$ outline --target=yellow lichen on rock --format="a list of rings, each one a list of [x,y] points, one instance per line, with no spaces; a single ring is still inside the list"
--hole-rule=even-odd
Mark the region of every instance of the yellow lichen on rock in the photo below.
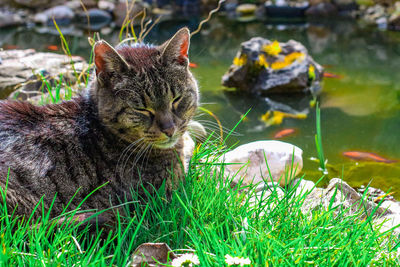
[[[258,61],[257,59],[256,63],[258,66],[268,68],[269,66],[269,65],[264,54],[260,54],[258,57]]]
[[[282,69],[292,64],[296,60],[300,62],[305,59],[305,54],[301,52],[292,52],[284,57],[283,61],[278,61],[274,62],[271,64],[271,68],[274,70]]]
[[[275,41],[270,44],[266,45],[263,46],[263,51],[268,55],[273,56],[277,56],[282,50],[280,45],[278,41],[275,40]]]
[[[246,64],[247,62],[247,56],[245,54],[241,54],[239,57],[235,57],[233,60],[233,64],[237,66],[242,66]]]

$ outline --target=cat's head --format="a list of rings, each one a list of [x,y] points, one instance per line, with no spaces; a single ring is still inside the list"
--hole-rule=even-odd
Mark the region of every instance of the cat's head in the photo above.
[[[152,46],[141,44],[113,48],[104,41],[98,41],[94,47],[94,61],[96,68],[96,76],[95,85],[92,92],[97,102],[100,118],[107,127],[126,141],[131,142],[141,139],[144,143],[151,144],[158,148],[165,149],[173,147],[186,129],[188,123],[195,113],[198,103],[198,89],[196,81],[189,70],[188,52],[190,39],[190,32],[186,27],[176,33],[173,37],[160,46]]]

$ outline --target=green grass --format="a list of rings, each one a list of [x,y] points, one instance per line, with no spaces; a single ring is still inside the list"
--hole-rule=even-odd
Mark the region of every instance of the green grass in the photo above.
[[[321,171],[325,174],[327,174],[326,162],[325,159],[322,144],[321,124],[320,115],[320,111],[319,104],[317,101],[316,106],[316,130],[317,132],[315,136],[315,143],[317,151],[320,167]]]
[[[347,216],[345,210],[331,205],[327,208],[319,208],[307,214],[301,213],[301,207],[306,195],[294,195],[296,187],[285,190],[285,196],[281,199],[274,193],[264,201],[252,207],[245,197],[255,193],[254,188],[248,187],[248,194],[240,193],[244,188],[231,189],[229,185],[223,178],[223,167],[215,162],[216,148],[210,144],[199,148],[192,160],[185,184],[180,184],[168,202],[162,189],[153,195],[148,195],[148,202],[131,202],[128,216],[120,216],[114,231],[101,241],[100,235],[91,236],[85,231],[78,232],[77,226],[66,221],[60,226],[56,226],[55,222],[45,214],[36,222],[28,218],[18,219],[13,216],[12,211],[7,211],[3,200],[0,210],[0,261],[3,266],[125,266],[129,265],[132,253],[137,246],[145,242],[165,242],[177,253],[192,251],[199,257],[201,266],[227,266],[224,262],[225,255],[238,256],[249,258],[254,266],[360,266],[373,265],[392,266],[400,263],[396,255],[398,239],[389,232],[382,234],[371,226],[371,215],[363,219],[363,211]],[[139,199],[133,191],[134,201]]]

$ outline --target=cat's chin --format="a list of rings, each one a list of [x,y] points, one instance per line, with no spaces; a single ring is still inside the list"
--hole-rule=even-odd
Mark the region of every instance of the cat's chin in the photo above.
[[[161,142],[153,143],[154,147],[161,149],[169,149],[174,147],[177,143],[179,139],[180,138],[172,138],[164,142]]]

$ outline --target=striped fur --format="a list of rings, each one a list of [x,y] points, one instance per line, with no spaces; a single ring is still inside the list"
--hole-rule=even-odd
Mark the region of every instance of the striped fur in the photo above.
[[[122,198],[129,200],[130,190],[136,190],[143,194],[141,184],[150,191],[165,182],[169,193],[172,189],[171,171],[176,177],[182,176],[179,157],[182,150],[182,136],[197,107],[198,99],[197,84],[188,68],[188,60],[182,57],[179,52],[188,41],[189,32],[185,27],[162,46],[137,45],[133,47],[124,46],[114,49],[102,41],[95,44],[96,73],[90,85],[82,95],[72,100],[55,105],[37,106],[22,102],[0,101],[0,186],[5,190],[7,172],[10,171],[7,189],[7,205],[10,211],[15,209],[17,215],[28,215],[42,198],[42,204],[46,210],[56,194],[56,200],[52,211],[54,216],[60,213],[75,194],[69,209],[74,208],[89,194],[98,187],[104,185],[88,198],[82,206],[83,210],[93,209],[102,210],[119,203]]]

